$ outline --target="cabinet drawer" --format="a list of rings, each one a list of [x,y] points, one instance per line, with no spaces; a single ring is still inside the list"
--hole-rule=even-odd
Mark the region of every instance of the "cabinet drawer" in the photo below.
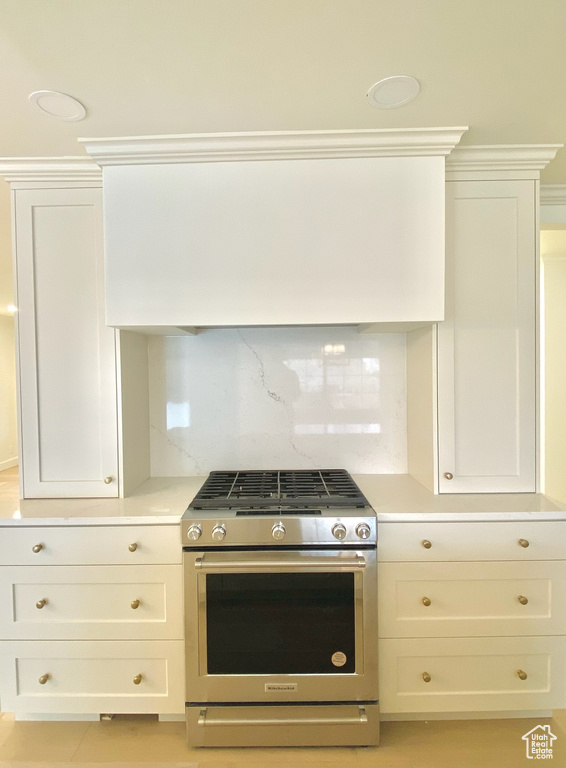
[[[539,562],[528,561],[524,562],[486,562],[480,568],[473,562],[449,563],[379,563],[378,570],[379,605],[379,637],[456,637],[498,635],[554,635],[566,634],[566,561]]]
[[[20,713],[181,713],[184,709],[184,643],[180,641],[104,642],[13,642],[7,641],[0,643],[0,675],[3,683],[2,704],[5,710]]]
[[[153,526],[62,526],[13,528],[9,527],[3,528],[0,540],[0,562],[5,565],[65,565],[120,564],[133,565],[159,563],[166,564],[181,563],[182,550],[179,525]]]
[[[21,567],[5,566],[0,568],[0,632],[4,639],[181,639],[183,635],[182,566],[167,566],[93,566],[84,568],[75,566]]]
[[[546,522],[513,522],[415,523],[380,523],[378,530],[378,561],[437,561],[542,560],[566,560],[566,521]]]
[[[560,708],[566,706],[566,638],[559,637],[435,639],[386,639],[379,642],[380,704],[382,713],[421,712],[511,711]]]

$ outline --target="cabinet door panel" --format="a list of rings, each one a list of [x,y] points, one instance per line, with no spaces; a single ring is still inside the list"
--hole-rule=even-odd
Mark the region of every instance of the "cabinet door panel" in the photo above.
[[[439,492],[444,493],[535,491],[535,369],[535,254],[535,183],[530,181],[448,182],[446,196],[447,214],[446,269],[446,320],[438,325],[438,416],[439,438]]]
[[[104,313],[101,190],[96,188],[68,189],[23,190],[15,192],[15,220],[17,273],[23,491],[26,498],[58,497],[118,496],[115,333],[104,325]],[[103,481],[110,476],[113,482]]]

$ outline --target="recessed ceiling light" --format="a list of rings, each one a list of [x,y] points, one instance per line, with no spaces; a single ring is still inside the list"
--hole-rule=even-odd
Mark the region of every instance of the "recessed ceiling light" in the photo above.
[[[402,106],[413,100],[418,94],[420,90],[420,84],[414,77],[403,75],[386,77],[374,84],[368,91],[367,96],[372,106],[382,109],[390,109]]]
[[[28,98],[30,102],[35,104],[44,112],[65,121],[81,121],[86,115],[86,109],[78,100],[66,94],[48,90],[42,90],[31,93]]]

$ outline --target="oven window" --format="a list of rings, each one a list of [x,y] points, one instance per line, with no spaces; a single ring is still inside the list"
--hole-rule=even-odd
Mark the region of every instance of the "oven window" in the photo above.
[[[234,574],[206,574],[207,674],[328,674],[353,673],[355,669],[355,618],[354,573]]]

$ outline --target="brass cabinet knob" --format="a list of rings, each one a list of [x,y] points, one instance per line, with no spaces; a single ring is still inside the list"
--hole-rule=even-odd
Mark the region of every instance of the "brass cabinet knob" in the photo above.
[[[427,683],[431,682],[431,676],[429,673],[425,672],[423,672],[422,675],[423,680],[426,684]]]
[[[422,598],[422,601],[423,605],[427,607],[431,605],[431,599],[426,596]]]
[[[142,680],[142,676],[141,674],[137,674],[133,679],[133,683],[136,685],[138,685],[140,684]]]
[[[130,552],[134,552],[137,550],[138,546],[138,545],[136,542],[129,544],[128,548]]]
[[[522,670],[518,669],[517,672],[518,677],[522,680],[526,680],[528,676],[527,677],[527,673]]]
[[[428,540],[423,540],[422,542],[422,546],[427,549],[429,549],[432,547],[432,543]]]
[[[135,610],[139,607],[140,603],[140,599],[136,599],[131,602],[131,608]]]
[[[529,547],[529,541],[521,538],[521,539],[518,540],[518,544],[522,547],[525,548]]]
[[[452,480],[453,478],[453,474],[449,472],[445,472],[444,474],[444,478],[448,480]]]
[[[107,484],[108,484],[112,483],[113,479],[113,477],[111,476],[106,476],[104,479],[104,483]]]
[[[38,609],[42,609],[48,602],[49,601],[45,598],[43,599],[41,599],[36,602],[36,608]]]
[[[50,679],[50,675],[48,674],[43,674],[43,675],[39,677],[39,683],[42,685],[46,684],[46,682]]]
[[[32,547],[32,551],[35,553],[39,553],[43,548],[43,546],[40,542]]]
[[[527,597],[522,595],[521,595],[519,596],[518,597],[518,601],[523,605],[527,605],[528,603],[529,602]]]

